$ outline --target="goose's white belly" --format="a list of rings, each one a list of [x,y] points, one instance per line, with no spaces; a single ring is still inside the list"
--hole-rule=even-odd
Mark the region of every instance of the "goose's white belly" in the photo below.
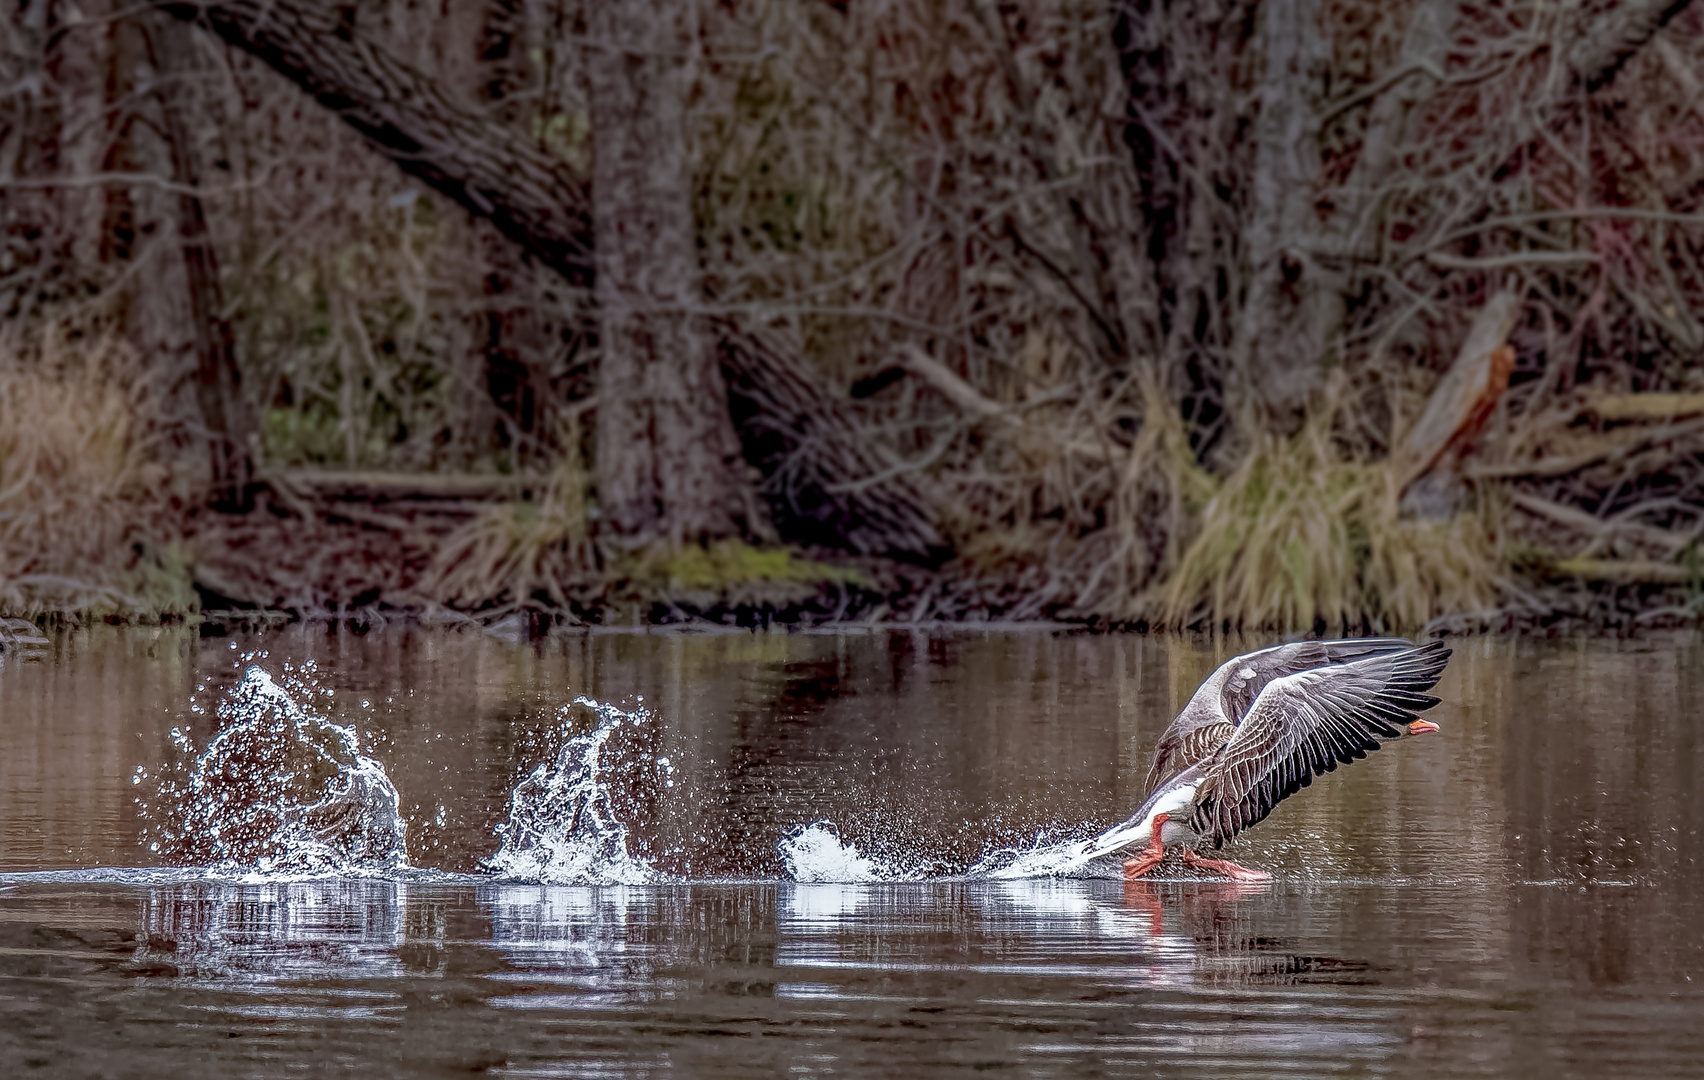
[[[1144,805],[1138,815],[1096,837],[1086,845],[1085,858],[1097,858],[1121,850],[1145,847],[1152,838],[1155,819],[1164,813],[1168,817],[1161,829],[1161,839],[1167,846],[1192,843],[1196,835],[1185,820],[1198,786],[1197,782],[1162,789],[1150,803]]]

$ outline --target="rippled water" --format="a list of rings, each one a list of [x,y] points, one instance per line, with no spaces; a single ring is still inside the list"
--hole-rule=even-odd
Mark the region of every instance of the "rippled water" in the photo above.
[[[963,874],[994,847],[1028,847],[1092,834],[1134,808],[1154,738],[1220,657],[1262,643],[965,631],[828,635],[590,635],[516,645],[480,633],[392,629],[363,636],[299,629],[230,639],[102,628],[0,661],[0,1075],[442,1075],[481,1071],[534,1076],[909,1075],[963,1071],[1069,1076],[1697,1076],[1704,1050],[1704,875],[1698,866],[1704,653],[1691,638],[1460,641],[1431,715],[1445,730],[1393,746],[1302,791],[1234,847],[1232,857],[1275,874],[1269,886],[1196,881],[978,880]]]

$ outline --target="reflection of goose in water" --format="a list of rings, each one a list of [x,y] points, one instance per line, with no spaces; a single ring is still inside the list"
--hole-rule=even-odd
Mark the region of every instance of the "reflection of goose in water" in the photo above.
[[[1379,749],[1381,740],[1438,730],[1436,725],[1416,718],[1439,700],[1424,693],[1439,680],[1451,651],[1438,642],[1417,646],[1402,638],[1290,643],[1237,657],[1222,665],[1199,689],[1160,739],[1148,780],[1148,798],[1134,816],[1084,846],[1087,859],[1141,847],[1123,866],[1126,878],[1140,878],[1159,865],[1170,847],[1182,846],[1186,865],[1240,880],[1264,880],[1269,876],[1225,860],[1201,858],[1192,848],[1205,842],[1217,847],[1265,818],[1280,801],[1309,784],[1314,777]]]

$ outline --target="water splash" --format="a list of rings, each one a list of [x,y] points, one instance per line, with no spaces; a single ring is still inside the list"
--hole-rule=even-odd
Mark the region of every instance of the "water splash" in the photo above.
[[[654,883],[670,879],[629,849],[629,827],[616,812],[615,786],[632,784],[644,770],[632,768],[631,756],[619,753],[613,738],[650,724],[650,713],[642,707],[630,713],[583,696],[559,712],[565,732],[576,708],[591,711],[597,725],[590,731],[568,738],[553,763],[540,765],[512,791],[507,822],[496,827],[502,848],[484,864],[496,875],[516,880],[554,884],[609,885]],[[670,771],[667,759],[652,756],[648,762],[658,772]]]
[[[1026,848],[1002,848],[989,852],[968,869],[965,876],[998,880],[1016,880],[1050,878],[1118,878],[1122,876],[1122,855],[1108,856],[1106,852],[1097,850],[1095,840],[1076,840],[1065,842],[1049,842],[1039,836],[1034,845]]]
[[[398,794],[381,764],[361,753],[356,731],[313,714],[255,664],[217,706],[221,728],[198,755],[188,734],[173,728],[172,740],[184,757],[161,778],[151,802],[139,796],[136,802],[148,827],[149,850],[178,865],[205,867],[221,872],[294,877],[407,868],[405,829]],[[140,767],[132,781],[140,786],[147,772]],[[305,684],[297,688],[304,698],[312,689]]]
[[[778,849],[788,876],[798,883],[862,883],[914,879],[920,875],[864,855],[856,845],[842,840],[831,823],[819,821],[799,828],[778,843]]]

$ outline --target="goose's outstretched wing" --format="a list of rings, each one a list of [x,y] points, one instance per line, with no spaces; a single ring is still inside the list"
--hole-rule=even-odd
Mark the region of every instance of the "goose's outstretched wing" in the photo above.
[[[1391,654],[1414,648],[1414,642],[1398,638],[1361,639],[1293,642],[1238,656],[1226,662],[1206,680],[1160,738],[1147,778],[1146,791],[1150,794],[1171,777],[1206,758],[1227,743],[1261,690],[1274,680],[1315,668],[1348,663],[1373,656]]]
[[[1266,817],[1281,800],[1310,783],[1315,776],[1362,757],[1379,747],[1381,740],[1402,736],[1417,714],[1439,702],[1425,693],[1439,680],[1451,652],[1440,641],[1418,647],[1298,672],[1269,681],[1255,698],[1228,741],[1204,765],[1205,775],[1195,797],[1189,825],[1216,847]]]

